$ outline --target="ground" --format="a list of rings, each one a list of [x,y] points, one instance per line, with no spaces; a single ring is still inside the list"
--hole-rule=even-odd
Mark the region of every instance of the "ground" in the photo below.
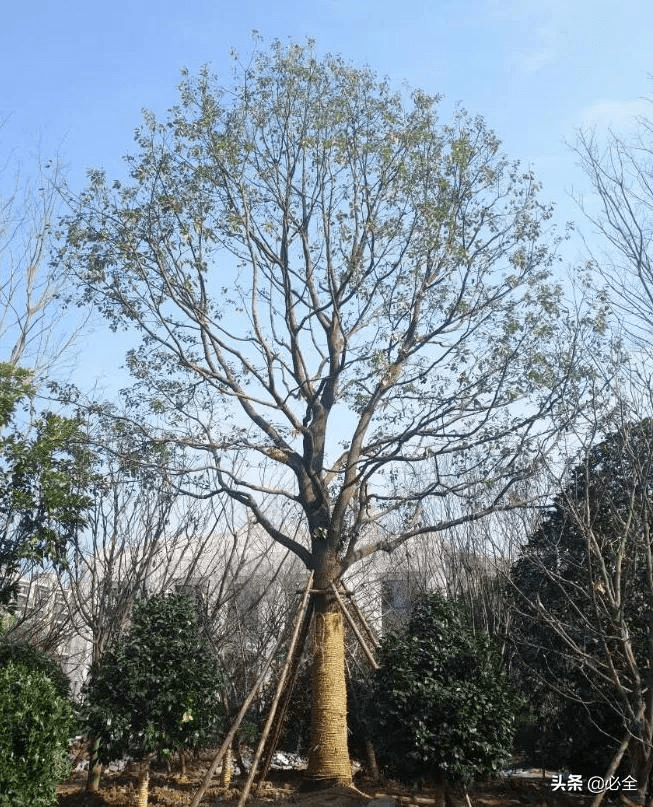
[[[305,791],[301,771],[274,770],[259,793],[250,797],[248,807],[359,807],[369,803],[371,807],[386,805],[425,807],[589,807],[592,796],[553,791],[551,780],[534,772],[529,776],[504,776],[500,781],[470,787],[467,798],[463,790],[422,787],[409,788],[390,781],[375,783],[359,774],[355,779],[355,789],[333,787],[319,791]],[[127,766],[123,771],[104,773],[100,793],[91,795],[84,792],[86,775],[81,771],[59,788],[59,807],[131,807],[135,804],[136,766]],[[206,755],[187,766],[185,775],[163,769],[151,772],[149,807],[180,807],[188,805],[202,780],[211,759]],[[231,791],[222,792],[217,777],[201,802],[202,807],[219,804],[236,805],[243,781],[235,777]]]

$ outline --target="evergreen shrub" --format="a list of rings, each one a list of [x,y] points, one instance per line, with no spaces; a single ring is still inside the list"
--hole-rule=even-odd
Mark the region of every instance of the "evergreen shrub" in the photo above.
[[[387,774],[406,781],[428,778],[452,782],[464,782],[492,777],[511,756],[516,719],[521,704],[502,672],[498,655],[486,636],[476,635],[467,624],[460,609],[436,592],[424,596],[415,606],[406,630],[387,635],[382,642],[379,658],[381,666],[373,677],[374,737],[379,762]]]
[[[29,669],[22,664],[10,661],[0,668],[0,807],[52,807],[57,804],[56,787],[70,775],[71,769],[68,753],[68,742],[74,726],[74,715],[69,701],[58,693],[54,684],[42,671]]]
[[[25,641],[15,641],[8,639],[0,639],[0,667],[6,666],[10,661],[23,666],[32,671],[41,671],[51,680],[59,696],[65,698],[69,698],[70,692],[70,680],[56,660],[46,653]]]
[[[185,595],[158,595],[135,604],[130,631],[116,646],[106,651],[102,658],[92,666],[83,709],[84,720],[88,733],[100,740],[99,757],[103,764],[127,755],[142,761],[150,754],[168,757],[177,751],[209,747],[219,741],[224,725],[224,710],[220,694],[223,676],[219,663],[201,629],[194,603]]]

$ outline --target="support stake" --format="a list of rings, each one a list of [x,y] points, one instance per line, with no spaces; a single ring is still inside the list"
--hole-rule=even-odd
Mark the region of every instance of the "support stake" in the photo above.
[[[269,669],[277,652],[285,639],[283,635],[279,640],[273,651],[269,656],[267,662],[236,717],[232,726],[219,749],[189,807],[199,807],[200,802],[208,787],[215,772],[231,743],[248,709],[265,680]],[[304,601],[307,601],[313,577],[311,572],[304,596]]]
[[[263,750],[264,746],[272,725],[294,653],[308,604],[313,577],[313,572],[311,572],[295,622],[293,633],[285,662],[279,679],[274,698],[269,711],[268,716],[259,741],[255,755],[252,761],[248,777],[241,794],[237,807],[243,807],[248,797]]]
[[[334,584],[331,582],[331,588],[339,605],[340,609],[347,620],[358,641],[373,669],[377,670],[379,669],[379,665],[367,645],[354,621],[345,606]]]

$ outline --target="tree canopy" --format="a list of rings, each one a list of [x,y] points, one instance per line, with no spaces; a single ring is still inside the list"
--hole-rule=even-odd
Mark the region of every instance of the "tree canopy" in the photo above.
[[[539,201],[536,178],[501,154],[499,141],[481,119],[458,110],[450,124],[437,121],[438,99],[415,90],[409,102],[368,69],[355,69],[334,55],[318,59],[312,46],[275,44],[240,73],[234,86],[226,89],[206,70],[182,82],[179,103],[161,123],[148,113],[136,137],[138,152],[128,158],[130,182],[108,181],[101,171],[91,171],[89,189],[73,200],[61,260],[115,329],[136,327],[143,340],[127,357],[137,383],[130,400],[149,407],[161,439],[178,439],[204,451],[212,473],[207,485],[244,503],[270,534],[312,566],[311,549],[268,520],[260,504],[266,494],[279,494],[312,538],[327,542],[347,566],[366,553],[442,526],[418,522],[419,503],[426,497],[460,497],[465,513],[483,511],[532,469],[552,422],[538,420],[562,404],[576,344],[565,328],[560,289],[551,279],[556,241],[547,228],[552,209]],[[383,540],[364,543],[373,527],[398,510]],[[278,468],[275,480],[253,478],[251,466]]]

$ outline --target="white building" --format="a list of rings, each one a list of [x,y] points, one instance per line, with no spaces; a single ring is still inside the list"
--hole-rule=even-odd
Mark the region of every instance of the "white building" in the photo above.
[[[238,668],[240,692],[256,677],[257,669],[288,622],[308,575],[300,560],[260,533],[252,536],[250,528],[246,551],[234,557],[233,548],[238,546],[238,536],[217,539],[210,553],[197,554],[184,547],[178,559],[151,558],[151,569],[137,581],[125,578],[124,584],[116,573],[107,583],[96,565],[94,578],[89,577],[87,590],[79,582],[75,595],[60,584],[56,574],[49,572],[20,580],[16,599],[12,605],[14,616],[4,615],[5,626],[57,657],[72,680],[72,692],[78,694],[91,661],[94,637],[92,626],[80,616],[82,605],[117,633],[127,626],[129,608],[136,598],[161,592],[182,593],[195,599],[200,617],[216,648],[230,669]],[[350,569],[343,580],[377,637],[406,623],[417,594],[426,590],[439,590],[448,595],[456,595],[478,583],[479,574],[492,574],[490,558],[453,548],[438,535],[415,540],[392,553],[377,552]]]

